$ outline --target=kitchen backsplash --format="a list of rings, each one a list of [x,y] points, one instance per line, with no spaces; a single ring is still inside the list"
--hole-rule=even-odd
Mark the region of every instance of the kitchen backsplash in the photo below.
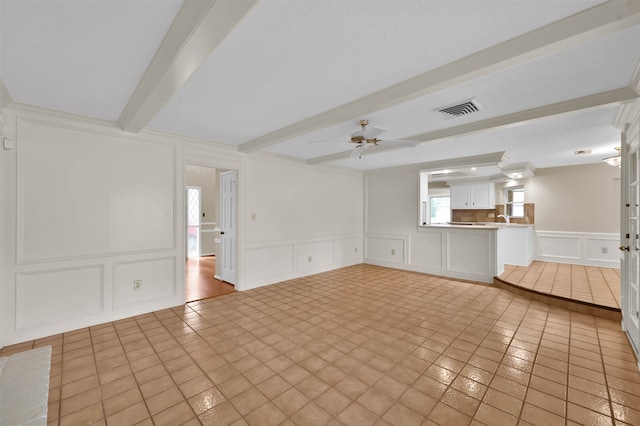
[[[452,222],[504,222],[504,218],[498,218],[497,216],[504,213],[504,205],[497,205],[495,209],[477,210],[452,210]],[[534,203],[524,203],[525,218],[510,218],[510,223],[529,224],[535,224],[535,212]]]

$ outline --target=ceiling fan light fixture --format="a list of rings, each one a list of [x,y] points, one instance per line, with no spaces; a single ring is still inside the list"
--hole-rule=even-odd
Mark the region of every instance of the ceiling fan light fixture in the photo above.
[[[603,161],[612,166],[620,168],[621,166],[621,147],[615,147],[616,152],[617,150],[617,155],[609,157],[603,159]]]

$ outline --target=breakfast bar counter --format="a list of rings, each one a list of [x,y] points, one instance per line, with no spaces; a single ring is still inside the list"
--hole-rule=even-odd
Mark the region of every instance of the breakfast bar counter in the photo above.
[[[451,223],[420,226],[417,235],[412,243],[411,263],[421,266],[420,270],[438,275],[492,283],[494,277],[503,273],[505,264],[528,266],[534,256],[534,225],[495,223]]]

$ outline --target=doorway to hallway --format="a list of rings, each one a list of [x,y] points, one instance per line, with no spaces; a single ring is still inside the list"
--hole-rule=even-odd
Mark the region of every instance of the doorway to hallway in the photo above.
[[[185,300],[189,302],[220,295],[235,291],[235,269],[237,252],[235,245],[235,238],[237,182],[237,172],[224,169],[186,164],[184,177],[186,209],[185,214],[185,245],[186,249],[185,284]]]

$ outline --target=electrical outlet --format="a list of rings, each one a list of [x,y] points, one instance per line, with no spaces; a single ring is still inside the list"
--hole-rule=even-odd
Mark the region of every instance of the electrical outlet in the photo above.
[[[133,290],[136,291],[141,290],[142,288],[142,280],[136,280],[134,281],[133,282]]]
[[[308,262],[311,263],[312,261],[312,256],[308,256]]]
[[[602,247],[602,251],[600,251],[604,254],[607,254],[608,252],[608,248],[606,247]]]
[[[395,255],[395,249],[391,249],[391,255]]]

